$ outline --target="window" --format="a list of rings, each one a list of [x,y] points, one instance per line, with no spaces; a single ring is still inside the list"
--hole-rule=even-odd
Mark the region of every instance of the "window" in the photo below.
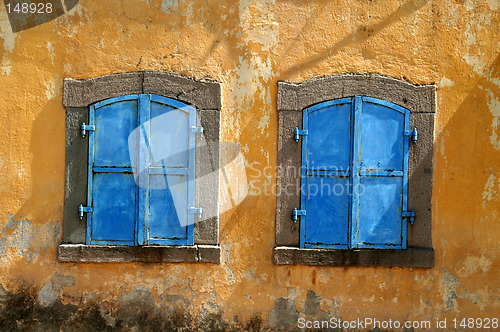
[[[321,103],[303,110],[303,130],[307,130],[307,135],[302,136],[302,179],[304,186],[301,195],[301,210],[303,214],[300,221],[301,248],[322,248],[345,249],[361,248],[388,249],[406,249],[406,222],[408,179],[408,145],[410,137],[409,122],[409,111],[396,105],[376,99],[360,96]]]
[[[87,244],[106,244],[139,245],[157,244],[168,245],[192,245],[195,212],[199,211],[194,205],[194,195],[196,112],[191,106],[168,98],[145,94],[112,98],[90,106],[89,124],[93,130],[89,132],[89,151],[88,206],[93,210],[87,214]]]
[[[197,262],[220,263],[220,248],[218,244],[218,194],[206,194],[219,192],[219,162],[220,86],[217,82],[197,81],[167,73],[149,72],[117,74],[84,80],[65,79],[63,101],[66,108],[66,187],[64,207],[63,242],[58,249],[58,260],[65,262]]]
[[[431,233],[432,157],[435,92],[434,86],[416,86],[406,82],[376,75],[335,75],[298,84],[278,82],[278,111],[279,115],[278,146],[278,189],[276,215],[276,246],[274,250],[275,264],[302,264],[306,265],[432,267],[434,263]]]

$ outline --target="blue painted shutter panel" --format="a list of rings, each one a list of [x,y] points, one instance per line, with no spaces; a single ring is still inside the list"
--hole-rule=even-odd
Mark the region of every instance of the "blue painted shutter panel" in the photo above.
[[[189,214],[189,207],[194,207],[195,145],[195,134],[189,129],[196,124],[196,109],[174,100],[152,95],[142,94],[112,98],[91,106],[89,123],[95,125],[95,131],[89,133],[89,156],[88,195],[87,204],[93,208],[93,213],[87,214],[87,244],[143,245],[152,244],[177,245],[193,245],[193,231],[194,215]]]
[[[89,132],[89,177],[88,204],[93,207],[93,213],[87,215],[87,244],[110,244],[133,245],[135,238],[137,192],[128,150],[128,136],[138,124],[138,105],[137,96],[128,96],[109,102],[102,102],[90,107],[90,123],[95,125],[95,132]]]
[[[404,136],[404,131],[409,129],[409,111],[397,105],[373,98],[356,96],[356,97],[321,103],[303,111],[303,129],[308,129],[308,135],[302,137],[302,178],[301,209],[306,211],[306,215],[301,217],[301,248],[332,248],[337,249],[360,248],[383,249],[406,249],[407,224],[402,218],[402,212],[407,210],[408,180],[408,160],[409,138]]]
[[[404,130],[408,128],[409,112],[401,107],[373,98],[357,97],[355,112],[355,130],[354,141],[355,153],[353,161],[354,172],[353,181],[353,198],[351,247],[356,248],[405,249],[406,245],[406,223],[402,222],[401,214],[406,207],[407,181],[408,139],[404,137]]]
[[[195,135],[191,129],[196,123],[195,111],[192,107],[170,99],[156,96],[150,96],[151,100],[150,107],[150,120],[143,125],[149,139],[149,185],[147,195],[148,208],[145,217],[147,244],[193,245],[193,231],[194,215],[189,213],[189,207],[194,207],[194,179],[195,171],[194,167]]]
[[[308,136],[303,136],[302,177],[304,186],[302,194],[301,209],[306,210],[306,216],[301,218],[301,247],[310,248],[327,248],[346,249],[349,244],[349,218],[350,198],[349,193],[351,152],[352,148],[351,131],[352,100],[349,98],[327,102],[314,106],[303,111],[303,129],[308,129]]]

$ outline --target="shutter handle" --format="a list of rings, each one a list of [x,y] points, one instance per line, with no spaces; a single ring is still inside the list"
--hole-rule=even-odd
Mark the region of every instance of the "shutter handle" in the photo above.
[[[306,216],[306,210],[298,210],[296,207],[293,212],[292,219],[296,224],[297,220],[298,222],[299,216]]]

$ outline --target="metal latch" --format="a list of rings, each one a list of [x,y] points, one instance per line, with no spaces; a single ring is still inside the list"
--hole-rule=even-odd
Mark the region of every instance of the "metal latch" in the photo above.
[[[194,214],[197,215],[198,220],[201,220],[202,216],[202,208],[189,207],[189,212]]]
[[[307,136],[308,134],[308,130],[299,130],[296,126],[294,133],[294,137],[296,142],[298,142],[300,138],[300,136]]]
[[[84,137],[86,136],[86,132],[89,131],[95,131],[95,126],[93,125],[86,125],[84,122],[81,126],[81,133],[82,137]]]
[[[298,210],[296,207],[293,212],[293,214],[292,218],[294,222],[297,222],[299,218],[299,216],[306,216],[306,210]]]
[[[192,133],[203,133],[203,127],[199,127],[193,126],[191,128]]]
[[[405,219],[409,219],[410,223],[413,224],[416,215],[414,210],[410,210],[412,211],[403,211],[402,214],[402,218]]]
[[[83,219],[84,213],[92,213],[93,211],[94,210],[90,207],[84,207],[84,206],[80,204],[79,207],[78,212],[79,210],[79,215],[80,219]]]
[[[417,142],[418,134],[417,128],[414,128],[414,130],[405,130],[404,132],[404,136],[408,136],[412,137],[413,141],[416,142]]]

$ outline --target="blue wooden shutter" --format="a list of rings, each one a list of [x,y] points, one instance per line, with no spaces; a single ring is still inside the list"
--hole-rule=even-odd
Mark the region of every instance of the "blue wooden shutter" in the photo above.
[[[131,245],[135,244],[136,213],[137,191],[129,156],[128,143],[128,136],[138,125],[138,97],[134,95],[109,99],[91,106],[89,116],[89,123],[95,125],[95,132],[89,132],[89,162],[88,185],[88,205],[93,207],[93,213],[87,215],[87,244],[112,244]]]
[[[301,218],[301,247],[310,248],[348,248],[349,242],[349,219],[350,199],[349,192],[351,153],[352,148],[351,131],[352,99],[346,98],[340,100],[325,102],[303,110],[303,129],[308,131],[308,135],[302,137],[302,177],[303,181],[301,209],[306,211],[306,215]]]
[[[148,188],[146,192],[143,212],[145,221],[144,226],[145,243],[150,244],[179,245],[192,245],[194,240],[193,231],[194,216],[188,209],[194,205],[195,157],[195,134],[191,127],[196,127],[196,110],[190,106],[171,99],[152,95],[147,95],[150,101],[144,120],[146,120],[142,126],[147,140],[149,153],[144,154],[146,162],[149,166],[147,174]]]
[[[157,96],[141,94],[112,98],[91,106],[89,124],[95,126],[95,131],[89,131],[88,205],[94,210],[87,215],[87,244],[141,245],[154,244],[177,245],[193,245],[193,231],[194,215],[189,213],[189,208],[194,207],[195,155],[195,134],[190,128],[196,126],[196,112],[194,108],[174,100]]]
[[[351,248],[406,249],[406,222],[403,222],[402,213],[407,207],[408,165],[408,138],[404,136],[404,130],[409,130],[409,111],[396,105],[377,99],[365,97],[356,97],[355,101],[354,122],[355,120],[354,139],[353,178],[352,183],[353,193],[351,237]]]

